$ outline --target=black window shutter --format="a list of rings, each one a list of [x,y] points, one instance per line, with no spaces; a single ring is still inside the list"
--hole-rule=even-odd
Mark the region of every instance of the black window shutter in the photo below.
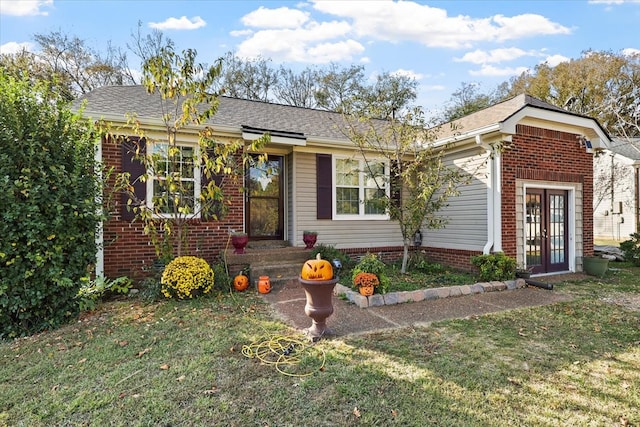
[[[402,188],[402,179],[401,179],[397,161],[391,161],[390,168],[390,177],[389,181],[390,185],[390,192],[391,202],[394,206],[398,208],[401,206]]]
[[[144,155],[146,152],[146,141],[144,138],[132,137],[128,137],[123,140],[121,147],[121,161],[122,171],[130,174],[129,182],[132,184],[134,192],[136,198],[128,208],[129,195],[125,193],[122,194],[121,203],[121,219],[127,221],[132,221],[136,215],[132,208],[145,203],[146,195],[146,183],[141,181],[140,177],[146,173],[146,169],[144,163],[135,158],[137,150],[139,155]]]
[[[316,154],[317,188],[317,219],[332,219],[332,157],[328,154]]]

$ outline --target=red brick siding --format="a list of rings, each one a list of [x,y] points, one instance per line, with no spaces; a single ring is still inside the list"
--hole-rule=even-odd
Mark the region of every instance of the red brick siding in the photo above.
[[[144,224],[138,221],[130,222],[121,220],[121,213],[120,196],[113,197],[109,220],[104,225],[104,270],[106,277],[114,277],[125,275],[135,278],[144,277],[156,258],[155,250],[148,237],[143,233]],[[242,230],[244,222],[243,203],[243,197],[238,188],[225,189],[230,206],[228,213],[222,221],[210,221],[192,220],[189,225],[189,241],[187,249],[188,254],[201,257],[211,263],[215,261],[219,253],[227,243],[229,229]],[[114,172],[110,179],[110,185],[114,184],[114,175],[121,172],[121,151],[118,143],[108,142],[103,144],[102,153],[105,168],[114,167]]]
[[[502,153],[502,246],[505,254],[516,257],[516,179],[560,182],[581,183],[583,187],[583,254],[587,256],[593,254],[593,175],[592,154],[586,153],[585,148],[580,145],[577,134],[545,129],[523,125],[517,125],[511,146]]]

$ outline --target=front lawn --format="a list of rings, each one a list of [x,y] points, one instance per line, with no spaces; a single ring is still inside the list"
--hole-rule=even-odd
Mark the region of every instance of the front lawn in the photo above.
[[[0,343],[0,426],[81,426],[90,425],[165,426],[217,425],[222,426],[454,426],[533,426],[640,425],[640,302],[639,267],[615,266],[621,268],[602,279],[593,278],[570,283],[556,283],[554,292],[566,292],[575,296],[571,302],[435,323],[426,327],[414,327],[321,341],[313,348],[325,352],[325,365],[306,377],[282,375],[270,365],[243,356],[243,347],[263,337],[301,336],[271,315],[271,310],[256,294],[228,294],[187,302],[164,301],[150,304],[134,298],[106,303],[76,322],[51,332]]]

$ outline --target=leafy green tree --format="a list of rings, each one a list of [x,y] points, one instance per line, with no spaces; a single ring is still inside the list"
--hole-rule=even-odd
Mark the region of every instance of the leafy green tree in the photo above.
[[[271,101],[273,94],[273,90],[278,81],[278,72],[269,66],[270,59],[258,58],[254,60],[244,60],[234,55],[230,52],[225,55],[223,70],[220,77],[220,84],[222,92],[226,95],[237,98],[261,101]]]
[[[364,67],[353,65],[348,68],[340,68],[335,64],[332,63],[328,68],[319,73],[318,89],[316,93],[316,101],[318,107],[326,110],[341,112],[348,103],[348,101],[357,97],[362,93],[365,80],[364,71]]]
[[[417,107],[404,110],[404,114],[392,116],[385,121],[372,118],[389,111],[389,105],[376,110],[377,104],[373,103],[365,109],[371,116],[362,115],[360,105],[354,110],[343,114],[344,122],[343,132],[356,146],[360,155],[365,159],[365,176],[374,182],[378,190],[370,202],[377,208],[388,213],[391,220],[398,222],[403,240],[403,258],[401,272],[406,274],[409,255],[409,248],[412,244],[415,233],[423,227],[434,229],[444,227],[447,219],[437,213],[446,205],[449,198],[459,194],[459,187],[468,181],[470,172],[465,172],[463,168],[447,165],[444,158],[445,150],[434,145],[435,135],[434,126],[427,121],[421,108]]]
[[[496,101],[493,96],[480,92],[480,86],[475,83],[462,82],[460,87],[452,95],[449,102],[444,111],[442,121],[444,123],[450,122],[461,118],[492,105]]]
[[[638,95],[640,91],[640,54],[628,55],[606,51],[590,51],[584,51],[580,58],[561,63],[552,68],[548,63],[539,64],[532,72],[526,72],[502,85],[499,90],[505,99],[525,92],[544,101],[576,113],[596,118],[613,135],[639,136],[636,125],[638,114]]]
[[[135,113],[131,116],[128,126],[139,138],[135,157],[144,164],[146,172],[137,179],[143,182],[154,179],[154,193],[147,195],[151,203],[139,198],[129,174],[124,173],[119,176],[117,188],[124,188],[129,197],[129,208],[134,211],[136,218],[145,222],[144,230],[150,237],[159,257],[186,256],[189,221],[198,217],[216,219],[224,212],[223,180],[214,178],[219,177],[232,179],[241,176],[244,166],[254,158],[247,151],[258,152],[269,139],[267,135],[254,141],[245,149],[243,141],[225,143],[215,140],[213,129],[205,124],[216,112],[219,104],[218,94],[212,89],[216,84],[223,68],[221,60],[211,67],[196,62],[197,51],[189,49],[177,54],[170,44],[162,48],[159,55],[151,57],[143,66],[143,83],[149,94],[159,96],[162,107],[165,132],[162,137],[156,138],[139,125]],[[197,150],[179,143],[179,133],[188,128],[199,128],[199,140]],[[194,198],[195,173],[202,173],[202,183],[198,198]],[[145,149],[139,144],[145,140]]]
[[[74,318],[78,311],[78,302],[75,298],[83,280],[88,278],[96,255],[95,234],[99,221],[97,201],[99,187],[95,172],[95,141],[91,124],[72,114],[63,98],[44,83],[16,79],[1,70],[0,78],[0,188],[0,338],[13,337],[55,327]]]

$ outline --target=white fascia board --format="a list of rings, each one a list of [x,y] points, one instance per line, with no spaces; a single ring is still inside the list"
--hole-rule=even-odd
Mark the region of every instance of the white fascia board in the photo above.
[[[357,149],[356,145],[351,141],[347,139],[339,139],[316,137],[308,137],[306,145],[303,147],[295,147],[295,151],[308,152],[318,152],[318,148],[322,148],[323,150],[330,149],[345,149],[353,151],[353,150]]]
[[[178,132],[182,141],[186,142],[197,143],[199,139],[199,131],[208,126],[214,129],[215,135],[221,137],[231,137],[238,138],[242,136],[242,129],[236,126],[218,125],[197,125],[181,128]],[[160,139],[166,139],[166,124],[160,119],[144,117],[146,118],[136,118],[140,124],[140,128],[151,138]],[[124,131],[133,129],[127,122],[127,118],[119,115],[107,115],[88,112],[84,111],[83,116],[98,121],[104,121],[110,123],[114,126],[116,131],[120,130]]]
[[[603,131],[594,119],[574,115],[555,111],[544,110],[539,108],[525,107],[520,110],[507,119],[500,123],[500,128],[501,132],[509,134],[515,134],[516,124],[525,124],[528,120],[533,122],[538,121],[547,123],[546,128],[550,128],[549,124],[553,123],[552,129],[581,134],[591,141],[593,148],[604,148],[603,146],[610,141],[608,137]],[[542,124],[537,125],[542,127]]]
[[[434,142],[434,147],[444,146],[450,144],[456,145],[466,140],[471,140],[475,143],[476,136],[480,136],[495,132],[500,130],[500,125],[497,123],[475,129],[471,131],[467,132],[461,132],[457,135],[448,137],[443,139],[439,139]]]

